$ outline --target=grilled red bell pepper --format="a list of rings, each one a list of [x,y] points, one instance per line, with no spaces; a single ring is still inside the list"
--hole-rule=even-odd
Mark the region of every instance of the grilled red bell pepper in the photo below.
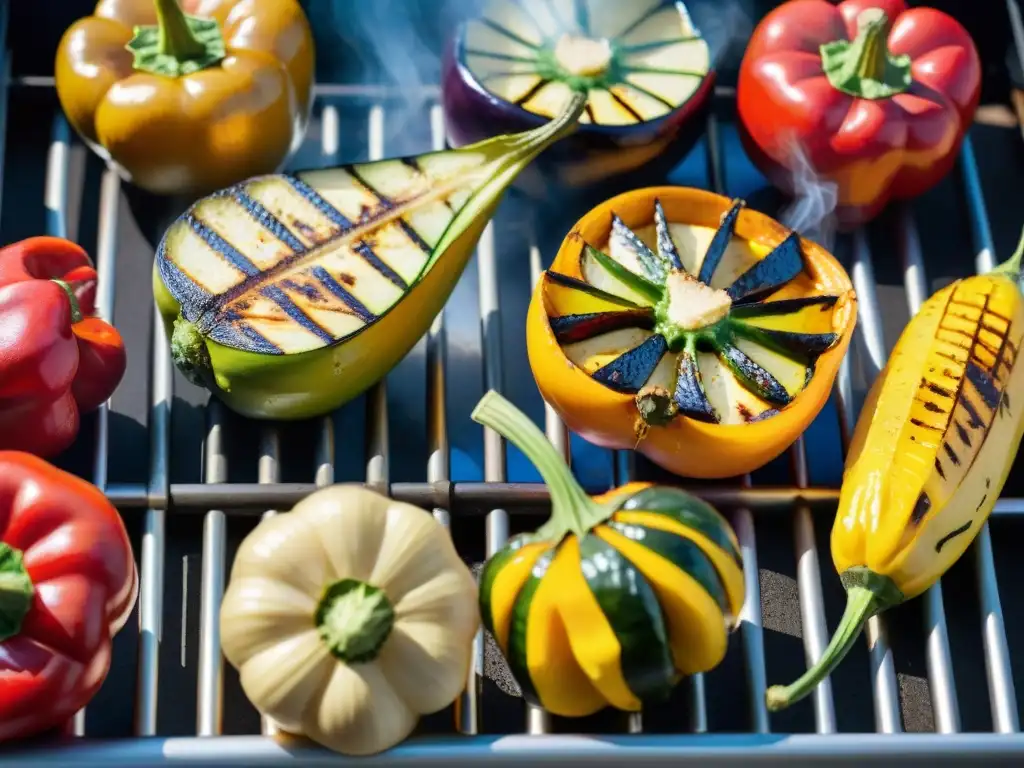
[[[94,316],[97,274],[83,248],[62,238],[36,236],[0,249],[0,449],[24,450],[48,458],[67,448],[77,435],[80,413],[93,410],[109,398],[125,373],[126,359],[122,337],[112,325]]]
[[[952,17],[931,8],[908,9],[903,0],[847,0],[835,6],[825,0],[792,0],[771,11],[755,29],[740,69],[737,97],[744,144],[752,159],[776,186],[792,193],[799,184],[792,177],[806,159],[818,176],[836,183],[838,196],[837,219],[845,228],[875,217],[891,199],[909,199],[933,187],[951,168],[979,101],[981,67],[977,50],[967,31]]]
[[[98,489],[30,454],[0,450],[0,741],[31,736],[62,725],[92,699],[105,679],[110,665],[112,637],[125,623],[137,597],[138,577],[129,539],[118,512]]]

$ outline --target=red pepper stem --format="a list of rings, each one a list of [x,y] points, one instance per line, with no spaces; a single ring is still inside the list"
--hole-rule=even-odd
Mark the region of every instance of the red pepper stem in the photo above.
[[[50,280],[66,292],[70,304],[71,318],[72,324],[76,324],[82,321],[83,317],[78,300],[73,288],[68,282],[58,279]]]
[[[188,24],[184,13],[178,4],[177,0],[154,0],[159,32],[159,49],[161,53],[175,58],[179,60],[197,58],[205,54],[205,47],[193,34]]]
[[[880,9],[867,9],[858,16],[858,34],[853,43],[854,51],[859,47],[856,63],[856,72],[863,79],[881,80],[884,75],[888,59],[887,38],[890,27],[889,20]]]
[[[869,8],[862,11],[857,18],[859,34],[852,40],[839,40],[824,44],[820,48],[823,72],[835,89],[859,98],[872,99],[889,98],[907,90],[912,83],[911,60],[908,55],[894,56],[888,49],[887,42],[891,26],[890,20],[880,8]]]
[[[18,635],[21,631],[25,616],[31,608],[34,597],[34,586],[25,566],[22,552],[0,540],[0,643]]]
[[[552,511],[550,519],[536,532],[541,538],[551,540],[559,539],[569,532],[580,536],[607,519],[614,510],[598,503],[588,496],[575,478],[565,459],[554,448],[548,439],[531,420],[497,392],[492,390],[485,394],[471,415],[473,420],[494,430],[522,451],[540,473],[550,493]]]

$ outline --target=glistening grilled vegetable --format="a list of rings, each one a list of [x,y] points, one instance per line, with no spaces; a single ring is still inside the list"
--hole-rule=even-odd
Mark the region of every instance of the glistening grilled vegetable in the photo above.
[[[56,54],[55,73],[57,95],[71,125],[96,152],[113,160],[126,178],[140,187],[159,194],[203,194],[260,173],[276,171],[303,137],[312,99],[314,52],[311,30],[298,0],[182,0],[183,11],[176,0],[99,0],[93,16],[76,21],[64,34]]]
[[[170,337],[175,364],[195,381],[210,387],[232,410],[256,418],[297,419],[327,413],[381,379],[423,335],[448,298],[504,190],[520,170],[549,145],[573,130],[586,99],[575,95],[557,119],[531,132],[498,138],[458,150],[288,175],[258,177],[197,202],[168,230],[159,246],[154,273],[154,293]]]
[[[594,498],[588,497],[540,430],[497,392],[488,392],[471,416],[505,437],[522,450],[539,471],[551,494],[552,518],[534,533],[515,536],[485,564],[480,581],[480,605],[484,626],[493,634],[527,700],[561,716],[585,716],[608,706],[632,712],[666,697],[682,676],[711,670],[725,657],[728,632],[733,628],[745,598],[741,556],[734,533],[726,521],[709,505],[678,489],[633,483]]]
[[[847,0],[836,5],[825,0],[796,0],[782,4],[762,19],[745,52],[738,79],[737,102],[742,137],[749,155],[779,188],[793,190],[793,171],[808,161],[817,174],[837,184],[839,222],[850,227],[875,217],[891,199],[908,199],[931,189],[952,167],[980,99],[981,61],[969,34],[953,17],[931,8],[908,8],[904,0]]]
[[[768,708],[779,711],[809,694],[842,660],[859,635],[864,622],[873,615],[922,594],[952,566],[971,543],[990,514],[1006,480],[1024,433],[1024,366],[1017,361],[1024,335],[1024,296],[1021,292],[1023,236],[1015,256],[992,272],[959,280],[930,297],[906,327],[863,407],[850,448],[831,540],[833,560],[848,595],[847,607],[830,644],[816,665],[795,683],[768,690]]]
[[[110,397],[126,371],[125,346],[115,327],[94,315],[97,276],[89,257],[79,245],[56,237],[32,237],[0,249],[0,448],[26,451],[44,457],[55,456],[70,446],[78,433],[80,413],[91,412]]]
[[[856,301],[848,276],[831,254],[767,217],[719,195],[687,188],[663,187],[625,193],[596,207],[577,223],[535,289],[526,321],[529,362],[541,393],[572,430],[601,446],[637,450],[673,473],[697,477],[727,477],[751,471],[777,456],[798,437],[826,402],[855,323]]]
[[[28,737],[62,725],[91,700],[103,683],[111,663],[112,637],[125,624],[137,596],[138,578],[129,539],[119,514],[97,488],[28,454],[0,450],[0,741]]]
[[[410,735],[420,716],[447,707],[465,687],[479,621],[476,581],[455,550],[447,530],[424,511],[355,486],[333,486],[310,495],[286,514],[266,519],[245,539],[236,557],[220,613],[223,651],[240,673],[242,687],[254,705],[287,732],[304,735],[329,748],[346,754],[363,755],[384,751]]]
[[[571,91],[586,92],[589,98],[580,133],[541,159],[537,166],[564,183],[579,185],[655,165],[662,173],[685,155],[703,132],[703,118],[714,88],[709,49],[682,2],[655,0],[539,3],[516,0],[489,0],[479,17],[466,22],[458,31],[443,64],[443,98],[448,135],[457,146],[501,133],[524,130],[554,116]]]

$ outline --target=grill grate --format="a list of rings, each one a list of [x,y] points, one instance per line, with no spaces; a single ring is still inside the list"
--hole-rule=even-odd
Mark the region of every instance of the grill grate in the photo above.
[[[572,761],[580,764],[632,760],[664,763],[689,758],[727,764],[912,757],[928,760],[1002,756],[1020,761],[1024,751],[989,527],[985,525],[973,547],[993,733],[1019,735],[959,734],[961,726],[941,583],[923,598],[927,671],[936,735],[909,735],[897,740],[839,733],[831,681],[822,683],[812,696],[815,735],[772,736],[764,699],[766,671],[756,530],[779,519],[771,511],[792,513],[804,650],[808,665],[821,655],[827,640],[818,533],[827,524],[814,518],[814,509],[833,510],[838,489],[811,486],[805,438],[790,448],[791,486],[754,486],[749,476],[734,484],[697,485],[693,490],[731,514],[744,557],[747,595],[738,642],[744,676],[749,735],[684,736],[710,731],[705,680],[699,675],[685,683],[688,721],[677,725],[678,735],[647,734],[641,716],[631,716],[616,735],[588,738],[575,736],[440,738],[413,740],[370,764]],[[148,412],[149,474],[145,482],[110,482],[110,410],[105,405],[97,415],[90,477],[123,511],[141,511],[139,623],[133,730],[138,739],[76,740],[67,745],[34,747],[5,756],[4,765],[53,763],[147,765],[180,762],[254,766],[294,760],[306,765],[335,764],[338,757],[316,750],[287,748],[262,736],[233,735],[214,739],[163,736],[158,729],[159,676],[166,611],[168,516],[203,515],[194,732],[198,736],[220,736],[225,722],[225,669],[219,646],[218,610],[230,561],[229,519],[286,509],[316,487],[334,483],[343,445],[331,416],[317,424],[307,483],[283,483],[282,427],[259,424],[257,483],[230,482],[228,455],[238,422],[214,400],[207,406],[202,483],[171,482],[171,443],[175,379],[159,318],[153,316],[149,334]],[[520,515],[543,512],[548,499],[543,485],[508,481],[506,447],[499,435],[484,429],[482,482],[452,482],[446,393],[450,362],[444,313],[434,323],[425,339],[427,458],[425,482],[392,482],[387,384],[376,385],[366,396],[365,465],[360,473],[367,484],[429,510],[455,533],[462,522],[483,517],[487,556],[501,547]],[[320,86],[318,116],[305,148],[324,164],[339,160],[343,128],[339,106],[369,104],[364,124],[369,159],[378,159],[395,150],[385,145],[389,90],[370,86]],[[477,280],[484,388],[502,389],[511,354],[504,348],[501,321],[518,322],[507,310],[508,294],[501,289],[496,223],[482,235],[475,260],[462,282]],[[45,187],[47,233],[75,238],[81,213],[84,155],[58,109],[54,111]],[[887,347],[868,234],[860,230],[851,237],[848,267],[860,300],[856,359],[871,381],[885,363]],[[125,227],[121,183],[114,171],[104,170],[100,179],[95,254],[100,275],[99,313],[113,318],[119,261],[125,263],[118,233]],[[867,628],[875,731],[885,735],[901,732],[900,693],[884,615],[871,620]],[[969,209],[977,270],[992,268],[994,248],[973,147],[968,140],[960,159],[961,191]],[[909,208],[897,211],[899,253],[909,311],[914,312],[929,292],[919,234]],[[482,733],[484,639],[478,637],[470,684],[455,708],[456,729],[465,735]],[[712,115],[707,126],[706,179],[714,191],[726,191],[720,119]],[[836,401],[844,448],[856,416],[851,359],[845,360],[837,382]],[[11,80],[9,58],[0,79],[0,142],[4,134],[10,92],[51,90],[52,79],[34,77]],[[433,148],[444,147],[443,119],[435,87],[421,93]],[[544,712],[528,706],[524,723],[509,730],[551,735],[555,726]],[[553,411],[545,407],[545,432],[567,457],[572,443]],[[544,243],[531,235],[527,246],[532,283],[544,265]],[[634,477],[633,455],[623,452],[611,460],[616,484]],[[1024,498],[1003,498],[994,509],[994,521],[1024,514]],[[84,712],[74,722],[75,736],[88,736]],[[716,106],[729,105],[732,93],[720,88]],[[146,358],[141,349],[132,348],[133,359]],[[0,40],[6,19],[0,15]]]

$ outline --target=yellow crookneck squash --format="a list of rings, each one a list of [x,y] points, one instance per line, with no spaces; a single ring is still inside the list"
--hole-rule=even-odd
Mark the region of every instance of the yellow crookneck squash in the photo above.
[[[1024,341],[1024,300],[1022,268],[1024,234],[1014,256],[991,272],[961,279],[933,294],[908,323],[865,401],[850,445],[831,541],[832,559],[847,594],[847,606],[832,639],[814,666],[792,684],[772,686],[766,693],[769,710],[782,710],[811,693],[847,655],[869,617],[925,593],[960,558],[990,516],[1010,472],[1024,433],[1024,366],[1017,360]]]
[[[536,426],[497,392],[487,392],[473,413],[473,419],[495,430],[521,449],[540,472],[551,494],[552,518],[534,533],[516,536],[486,563],[480,578],[480,604],[483,623],[494,636],[527,700],[561,717],[585,716],[608,706],[637,712],[647,703],[663,700],[683,676],[710,670],[724,658],[728,635],[745,600],[742,562],[737,540],[727,521],[709,505],[680,489],[633,483],[591,499],[578,484],[569,468]]]

